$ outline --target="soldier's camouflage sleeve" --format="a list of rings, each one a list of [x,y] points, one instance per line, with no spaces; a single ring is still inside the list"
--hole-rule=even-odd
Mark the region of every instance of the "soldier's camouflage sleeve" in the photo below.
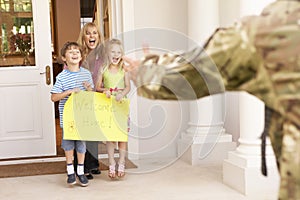
[[[257,69],[256,61],[253,57],[255,50],[251,44],[245,32],[237,25],[233,27],[225,29],[218,29],[207,42],[204,47],[198,47],[184,54],[179,54],[149,55],[142,62],[137,77],[138,94],[147,98],[154,99],[175,99],[186,100],[199,98],[204,96],[224,92],[225,90],[238,90],[245,87],[251,79],[255,76]]]

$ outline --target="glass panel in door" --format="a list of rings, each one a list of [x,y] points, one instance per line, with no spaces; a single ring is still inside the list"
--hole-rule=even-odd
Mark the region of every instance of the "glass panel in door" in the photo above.
[[[34,31],[32,11],[32,4],[31,0],[0,0],[0,23],[1,27],[0,36],[0,67],[17,66],[26,66],[35,65],[34,40]]]

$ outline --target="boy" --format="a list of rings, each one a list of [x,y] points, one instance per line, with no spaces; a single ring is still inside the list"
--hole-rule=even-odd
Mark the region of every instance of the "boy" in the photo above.
[[[94,87],[91,75],[89,71],[79,66],[82,59],[82,51],[79,45],[75,42],[67,42],[61,50],[62,59],[65,63],[67,67],[56,77],[56,81],[51,91],[51,100],[54,102],[59,101],[60,126],[63,128],[63,121],[62,121],[64,105],[70,95],[74,92],[78,92],[81,90],[90,90]],[[77,175],[79,182],[81,186],[88,186],[88,180],[84,174],[84,162],[86,149],[86,145],[84,141],[68,140],[63,139],[61,145],[65,152],[67,167],[67,176],[68,174],[67,183],[70,185],[74,185],[76,182],[76,178],[74,170],[73,161],[73,157],[74,149],[76,149],[78,160]]]

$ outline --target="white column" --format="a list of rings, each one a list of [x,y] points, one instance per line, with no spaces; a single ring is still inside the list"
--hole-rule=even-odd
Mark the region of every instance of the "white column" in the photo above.
[[[114,0],[110,1],[109,2],[109,8],[111,12],[110,11],[109,21],[112,22],[111,25],[111,37],[115,37],[120,34],[122,34],[123,30],[123,23],[122,14],[123,16],[122,9],[122,1]]]
[[[232,141],[232,135],[225,133],[224,125],[225,111],[225,94],[219,94],[202,98],[196,101],[190,103],[190,115],[189,128],[184,132],[182,134],[178,144],[178,153],[182,154],[182,158],[188,162],[193,165],[204,164],[222,164],[224,160],[227,156],[228,151],[233,151],[236,147],[236,143]]]
[[[245,16],[254,15],[259,15],[262,11],[264,7],[270,3],[276,1],[274,0],[230,0],[222,1],[220,0],[219,3],[220,24],[222,27],[226,27],[231,26],[236,22],[240,21],[241,18]]]
[[[276,0],[254,0],[248,1],[250,0],[240,0],[240,17],[246,16],[249,15],[260,15],[260,14],[265,6]]]
[[[219,25],[219,19],[218,0],[188,0],[188,36],[199,44],[203,44],[209,37]]]
[[[249,196],[257,194],[261,194],[263,199],[264,196],[270,198],[270,195],[274,195],[274,200],[276,197],[279,185],[279,178],[275,158],[269,139],[267,140],[266,155],[268,174],[267,178],[261,174],[261,142],[260,137],[264,129],[264,103],[254,96],[242,91],[239,98],[240,122],[240,132],[239,145],[237,149],[228,153],[228,159],[225,160],[223,164],[223,179],[224,183],[244,194]]]
[[[224,125],[224,94],[220,95],[209,96],[190,103],[190,115],[189,128],[183,133],[181,138],[178,143],[178,155],[183,155],[182,158],[193,165],[199,164],[216,163],[222,163],[224,158],[227,156],[227,151],[235,149],[235,143],[232,142],[232,136],[228,134],[225,134]],[[188,36],[199,44],[203,44],[214,32],[219,25],[219,0],[188,0]]]

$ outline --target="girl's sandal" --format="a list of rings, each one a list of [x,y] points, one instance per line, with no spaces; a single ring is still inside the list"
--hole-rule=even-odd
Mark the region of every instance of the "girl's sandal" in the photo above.
[[[125,175],[125,165],[123,164],[118,164],[118,171],[117,175],[119,178],[123,178]]]
[[[114,179],[116,176],[115,165],[111,165],[109,166],[109,170],[108,174],[109,178]]]

